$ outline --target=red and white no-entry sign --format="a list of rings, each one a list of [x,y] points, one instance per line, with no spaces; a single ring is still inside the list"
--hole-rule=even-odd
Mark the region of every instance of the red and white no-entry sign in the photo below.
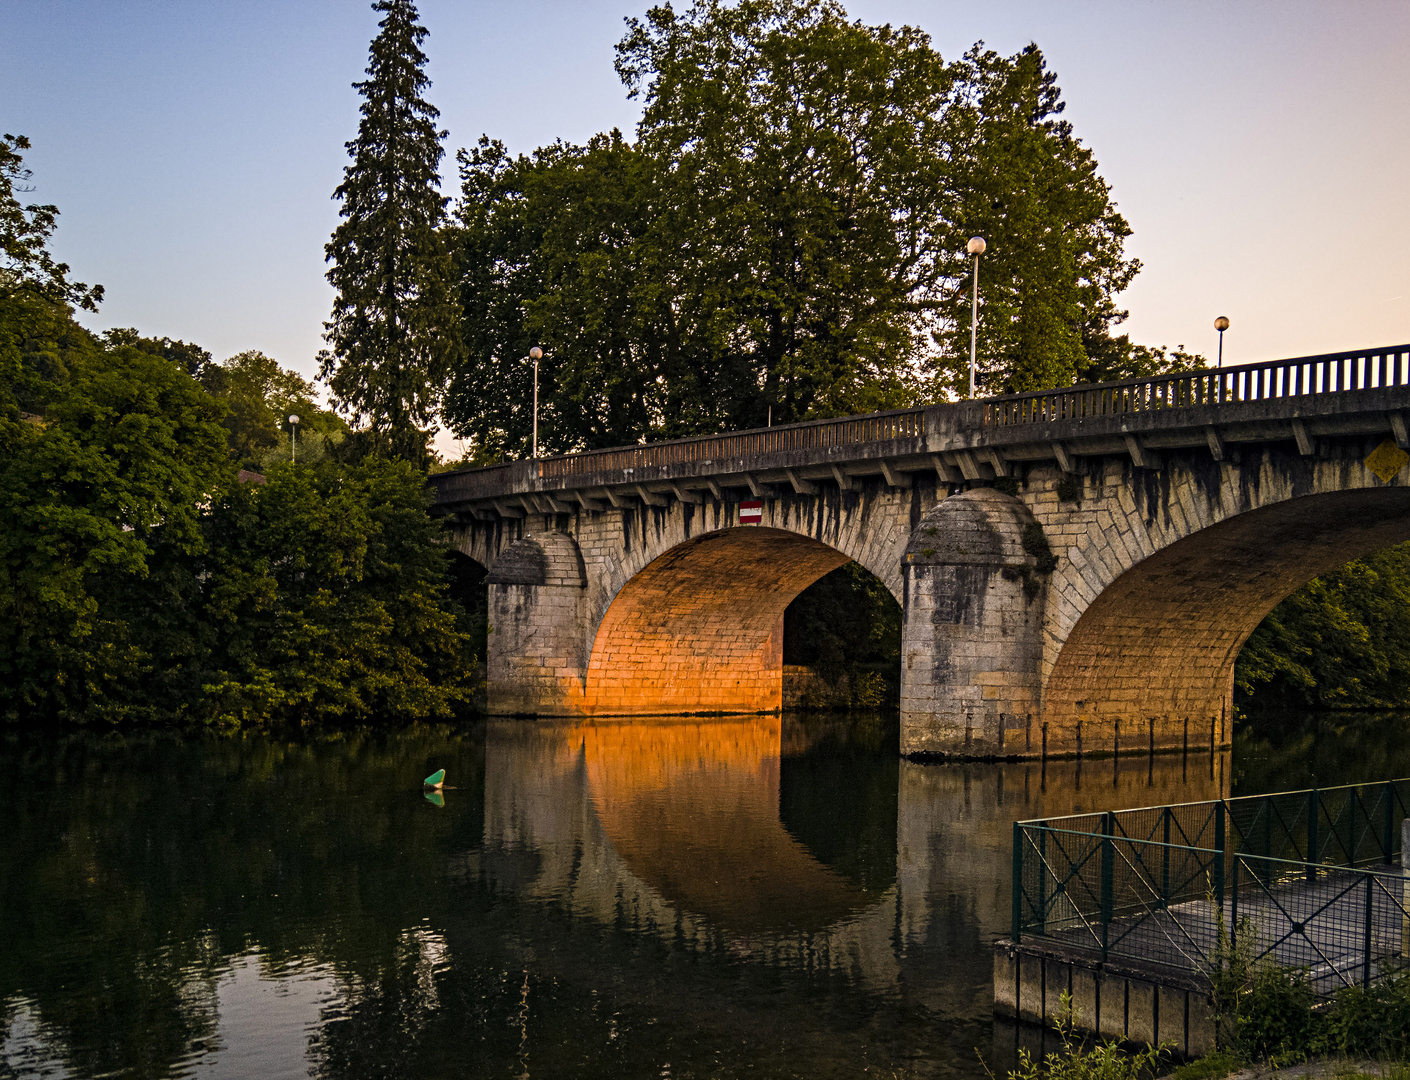
[[[739,503],[739,525],[759,525],[762,515],[762,501],[755,500]]]

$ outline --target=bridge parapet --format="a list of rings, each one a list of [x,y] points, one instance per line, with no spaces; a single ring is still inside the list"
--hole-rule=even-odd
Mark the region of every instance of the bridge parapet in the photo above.
[[[1386,433],[1403,448],[1410,447],[1405,415],[1410,409],[1410,344],[1160,376],[599,450],[431,476],[435,508],[501,518],[641,503],[650,505],[723,499],[726,487],[765,496],[776,486],[803,495],[825,482],[847,490],[858,480],[879,475],[889,487],[906,488],[918,472],[948,483],[983,481],[1010,475],[1028,462],[1055,461],[1063,472],[1075,472],[1078,458],[1126,454],[1138,468],[1159,468],[1161,451],[1204,447],[1219,461],[1238,443],[1292,441],[1304,457],[1314,454],[1318,437]]]

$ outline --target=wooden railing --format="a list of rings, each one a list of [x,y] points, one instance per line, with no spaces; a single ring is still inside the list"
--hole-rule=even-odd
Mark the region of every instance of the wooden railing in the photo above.
[[[924,439],[925,415],[923,408],[832,420],[816,421],[728,434],[602,450],[546,459],[539,462],[539,475],[544,479],[574,477],[584,475],[673,465],[683,463],[740,459],[782,452],[907,439]]]
[[[1036,392],[993,399],[985,403],[985,427],[1050,422],[1127,413],[1293,397],[1410,385],[1410,344],[1388,348],[1330,354],[1213,370],[1207,369],[1141,379]]]

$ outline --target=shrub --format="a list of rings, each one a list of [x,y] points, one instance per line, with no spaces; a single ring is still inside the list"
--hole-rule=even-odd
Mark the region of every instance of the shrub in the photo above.
[[[1136,1051],[1124,1050],[1115,1040],[1103,1040],[1088,1046],[1075,1030],[1081,1017],[1071,1004],[1070,994],[1063,991],[1054,1024],[1062,1042],[1062,1049],[1037,1060],[1026,1050],[1018,1051],[1019,1066],[1008,1074],[1008,1080],[1145,1080],[1156,1075],[1164,1061],[1167,1044]]]
[[[1345,989],[1337,995],[1323,1022],[1315,1048],[1318,1052],[1342,1054],[1351,1057],[1369,1057],[1404,1060],[1410,1057],[1410,975],[1401,974],[1376,983],[1366,990],[1356,987]]]

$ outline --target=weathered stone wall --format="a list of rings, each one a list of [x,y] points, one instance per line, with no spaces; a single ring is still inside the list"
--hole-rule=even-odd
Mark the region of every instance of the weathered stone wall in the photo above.
[[[942,501],[947,487],[920,473],[908,489],[853,477],[848,490],[819,483],[765,493],[760,527],[737,526],[738,503],[709,499],[462,524],[456,539],[459,550],[491,567],[490,711],[557,715],[766,711],[781,706],[781,615],[798,591],[851,557],[886,583],[903,607],[902,752],[1013,756],[1206,747],[1227,742],[1233,664],[1248,634],[1279,600],[1314,576],[1379,548],[1410,538],[1410,489],[1401,477],[1383,483],[1363,463],[1376,440],[1341,439],[1301,454],[1291,442],[1245,447],[1219,462],[1206,450],[1147,451],[1145,468],[1117,455],[1079,460],[1067,480],[1054,463],[1029,465],[1014,499],[985,487]],[[1046,575],[1022,540],[1028,526],[1039,525],[1057,563]],[[520,539],[548,545],[541,584],[531,583],[539,556]]]
[[[581,556],[574,540],[566,534],[549,532],[527,535],[505,548],[488,573],[490,640],[487,661],[487,704],[490,712],[501,715],[529,715],[571,709],[576,696],[573,681],[587,661],[580,631],[583,616],[586,579]]]
[[[454,537],[458,550],[491,568],[488,695],[491,714],[606,715],[767,711],[781,707],[782,614],[795,595],[829,571],[853,558],[879,577],[900,602],[902,557],[916,523],[938,499],[935,481],[925,477],[911,488],[894,488],[878,481],[857,482],[850,492],[825,487],[815,493],[777,491],[765,497],[760,526],[738,526],[738,503],[671,501],[668,506],[597,510],[505,521],[463,523]],[[506,557],[518,565],[529,558],[516,544],[521,536],[540,537],[551,534],[570,538],[581,560],[584,584],[574,601],[563,586],[497,583],[495,570]]]
[[[1031,749],[1031,720],[1040,707],[1044,582],[1024,544],[1024,532],[1036,522],[1021,500],[989,488],[980,488],[944,500],[926,514],[910,539],[902,566],[905,577],[901,707],[902,741],[905,753],[961,753],[967,756],[1002,756]]]
[[[1389,545],[1410,539],[1410,489],[1402,478],[1383,483],[1362,463],[1375,441],[1326,446],[1320,454],[1302,455],[1290,444],[1243,449],[1240,461],[1216,461],[1198,450],[1166,453],[1159,471],[1135,468],[1127,458],[1093,459],[1079,476],[1081,501],[1063,503],[1056,492],[1062,474],[1050,465],[1031,469],[1020,496],[1041,524],[1058,560],[1048,588],[1043,638],[1041,724],[1051,753],[1207,746],[1228,741],[1233,666],[1247,636],[1280,600],[1315,576]]]

